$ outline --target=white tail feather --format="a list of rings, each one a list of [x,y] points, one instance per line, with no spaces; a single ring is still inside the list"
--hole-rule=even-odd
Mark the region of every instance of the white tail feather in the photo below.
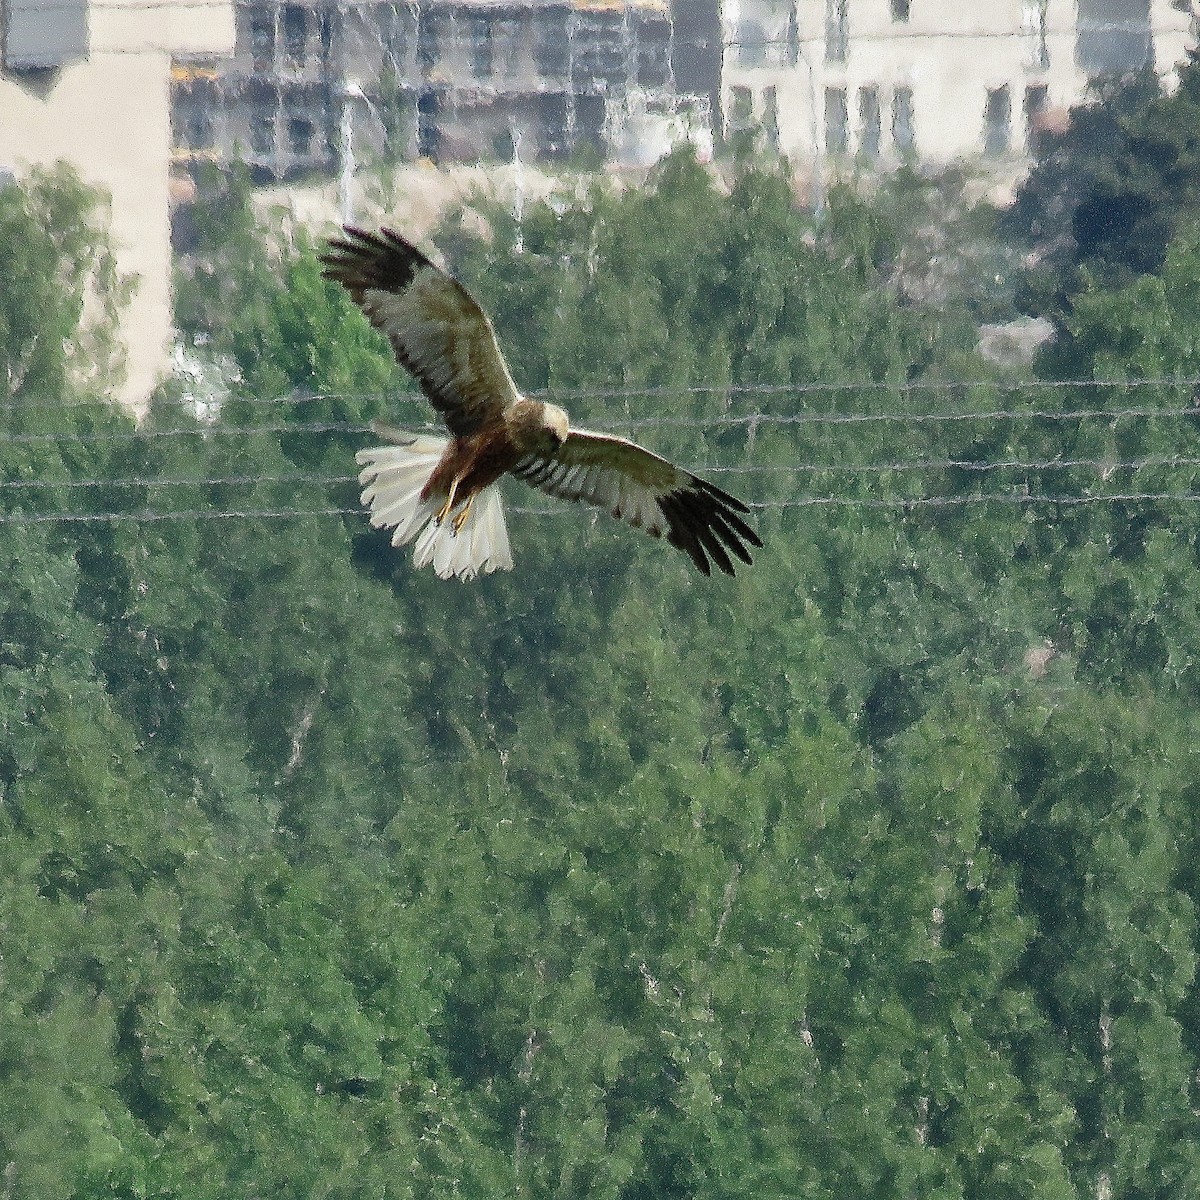
[[[364,487],[361,500],[370,510],[370,524],[376,528],[393,527],[392,544],[399,547],[415,539],[414,565],[419,568],[432,564],[439,578],[457,577],[466,580],[500,569],[511,569],[513,565],[500,493],[495,484],[476,494],[469,515],[456,536],[450,518],[440,525],[434,520],[442,504],[436,498],[422,502],[420,494],[448,443],[445,439],[413,435],[410,442],[361,450],[355,457],[362,468],[359,478]]]

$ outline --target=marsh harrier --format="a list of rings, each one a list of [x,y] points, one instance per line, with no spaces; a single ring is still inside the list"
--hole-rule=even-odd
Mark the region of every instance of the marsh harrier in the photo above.
[[[347,227],[322,256],[325,276],[343,285],[373,324],[387,336],[400,363],[412,374],[449,429],[449,439],[406,433],[376,423],[371,428],[390,445],[360,450],[362,502],[370,508],[372,526],[394,528],[393,546],[415,540],[415,566],[432,564],[438,576],[468,578],[513,565],[497,483],[507,473],[555,497],[591,503],[686,552],[699,570],[708,576],[712,564],[732,576],[734,558],[751,563],[748,546],[761,547],[760,539],[742,518],[748,506],[719,488],[626,439],[572,428],[562,407],[523,397],[514,383],[487,316],[469,292],[398,234],[384,228],[377,234]]]

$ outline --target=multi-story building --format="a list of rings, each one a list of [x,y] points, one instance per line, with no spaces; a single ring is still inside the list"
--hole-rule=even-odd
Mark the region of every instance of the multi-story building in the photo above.
[[[1089,82],[1100,75],[1122,74],[1150,65],[1167,75],[1196,35],[1188,0],[999,0],[989,5],[976,0],[721,0],[725,49],[721,83],[724,134],[754,127],[799,167],[817,166],[827,159],[888,167],[910,158],[934,163],[982,158],[1015,174],[1042,128],[1084,97]]]
[[[619,154],[626,122],[650,112],[674,113],[678,106],[672,79],[672,22],[665,0],[416,0],[412,3],[245,0],[238,7],[236,55],[215,68],[194,67],[176,74],[177,159],[243,160],[264,181],[341,168],[350,146],[358,159],[374,154],[398,161],[420,157],[446,162],[511,158],[516,142],[527,160],[557,161],[588,145],[606,157]]]
[[[134,5],[127,0],[8,0],[0,10],[3,47],[0,63],[0,163],[18,174],[31,166],[67,161],[82,178],[111,198],[110,232],[117,270],[133,285],[120,322],[127,374],[119,398],[135,409],[143,407],[158,379],[168,370],[171,332],[169,189],[172,151],[170,88],[172,59],[225,54],[233,49],[233,4],[214,0],[162,0]]]

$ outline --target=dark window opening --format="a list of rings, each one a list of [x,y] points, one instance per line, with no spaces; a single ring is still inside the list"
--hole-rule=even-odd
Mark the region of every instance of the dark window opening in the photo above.
[[[417,105],[417,131],[418,155],[436,162],[439,154],[441,137],[439,125],[437,119],[441,107],[440,98],[436,92],[430,91],[424,93],[419,97]]]
[[[489,79],[494,71],[494,53],[490,20],[486,15],[475,15],[470,20],[468,34],[469,55],[472,72],[477,79]]]
[[[882,138],[882,122],[879,92],[876,87],[862,87],[859,92],[859,119],[860,127],[859,150],[862,156],[869,161],[874,161],[880,157]]]
[[[549,160],[561,160],[567,157],[570,149],[567,136],[568,122],[568,104],[566,95],[542,94],[537,99],[538,120],[537,135],[539,148],[542,156]]]
[[[308,23],[308,11],[299,5],[286,5],[282,11],[283,35],[285,55],[290,66],[297,67],[303,65],[307,57]]]
[[[912,89],[907,87],[896,87],[893,96],[892,119],[892,138],[895,151],[900,158],[911,158],[916,152],[914,100]]]
[[[1078,0],[1076,55],[1078,66],[1090,75],[1120,75],[1138,71],[1152,61],[1152,48],[1150,0]]]
[[[262,72],[270,71],[273,66],[275,43],[275,23],[273,13],[256,11],[251,14],[249,31],[251,53],[255,70]]]
[[[825,149],[827,155],[838,155],[846,153],[849,143],[849,116],[847,94],[845,88],[826,88],[825,93]]]
[[[306,117],[291,117],[288,122],[287,128],[289,149],[292,155],[296,157],[310,157],[312,150],[312,145],[315,129],[313,121]]]
[[[417,41],[417,60],[423,70],[428,71],[437,65],[441,59],[443,51],[443,43],[450,40],[448,36],[452,31],[449,27],[449,14],[444,11],[422,9],[419,18]]]
[[[534,10],[535,25],[533,47],[533,56],[538,72],[548,79],[565,79],[570,69],[570,57],[568,32],[569,14],[559,9],[548,9],[541,12]]]
[[[848,56],[849,36],[848,0],[826,0],[825,39],[825,58],[827,62],[845,62]]]
[[[765,87],[763,94],[763,126],[768,145],[773,152],[778,153],[781,146],[778,97],[776,85]]]
[[[1048,87],[1044,85],[1029,85],[1025,90],[1023,106],[1024,110],[1026,135],[1026,148],[1032,154],[1038,154],[1043,147],[1045,134],[1044,127],[1044,119],[1048,104]]]
[[[735,85],[730,87],[729,96],[729,122],[731,128],[741,130],[750,127],[753,121],[753,102],[751,88],[743,86]]]
[[[261,156],[270,154],[274,151],[275,129],[275,117],[274,110],[256,106],[249,116],[249,134],[252,151]]]
[[[1008,153],[1011,148],[1011,105],[1009,89],[1006,84],[998,88],[988,90],[984,113],[984,153],[989,156],[1000,156]]]

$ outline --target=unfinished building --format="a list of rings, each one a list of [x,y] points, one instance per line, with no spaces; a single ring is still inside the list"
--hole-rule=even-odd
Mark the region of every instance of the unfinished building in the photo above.
[[[422,157],[441,162],[509,159],[517,149],[524,160],[560,161],[586,148],[607,159],[619,156],[630,122],[651,112],[674,115],[682,105],[704,114],[705,102],[677,97],[672,70],[672,19],[666,0],[427,0],[415,3],[279,3],[274,0],[246,0],[238,5],[237,48],[233,59],[209,67],[187,66],[176,71],[173,95],[178,162],[243,160],[264,181],[332,171],[352,152],[359,163],[374,155],[392,162]]]

